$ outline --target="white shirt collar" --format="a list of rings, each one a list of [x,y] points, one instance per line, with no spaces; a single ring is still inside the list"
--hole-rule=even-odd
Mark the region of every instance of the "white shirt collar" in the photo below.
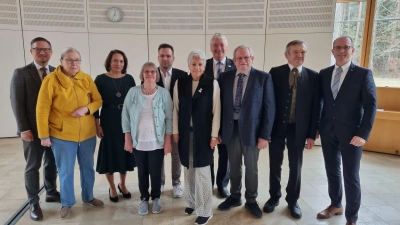
[[[298,66],[300,67],[297,67],[298,70],[301,75],[302,69],[302,65]],[[295,67],[293,66],[292,66],[289,62],[288,65],[291,71],[293,68]]]
[[[351,63],[351,61],[349,61],[349,62],[345,64],[342,66],[341,67],[343,71],[344,71],[350,67]],[[335,69],[334,67],[335,71],[339,66],[335,64]]]
[[[38,64],[34,61],[33,60],[35,67],[36,67],[38,71],[39,70],[44,66],[42,66]],[[45,67],[48,72],[49,70],[49,66],[48,63]]]
[[[224,57],[221,61],[222,65],[225,65],[226,61],[226,58],[228,57]],[[214,65],[217,65],[218,61],[217,60],[213,58]]]
[[[248,77],[250,75],[251,67],[249,70],[243,73],[244,74]],[[236,76],[240,74],[240,73],[237,69],[236,72]]]
[[[172,66],[169,71],[168,70],[166,74],[165,75],[161,69],[160,70],[161,74],[159,75],[171,76],[172,74]]]

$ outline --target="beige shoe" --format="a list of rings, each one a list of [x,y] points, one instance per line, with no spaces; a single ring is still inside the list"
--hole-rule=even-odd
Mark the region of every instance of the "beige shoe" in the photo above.
[[[92,198],[94,199],[90,201],[86,201],[85,203],[90,206],[95,207],[104,207],[104,205],[103,201],[99,200],[100,199]]]
[[[60,218],[63,219],[67,219],[69,217],[71,209],[71,207],[67,206],[65,206],[61,208],[60,213]]]

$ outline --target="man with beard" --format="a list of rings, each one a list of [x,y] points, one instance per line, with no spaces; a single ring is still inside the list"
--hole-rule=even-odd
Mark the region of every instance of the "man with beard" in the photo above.
[[[174,48],[168,44],[164,43],[158,46],[158,56],[159,66],[158,68],[161,79],[157,83],[157,85],[165,88],[170,91],[171,99],[173,99],[173,92],[175,83],[177,79],[187,77],[188,75],[186,72],[172,67],[175,58],[174,55]],[[173,188],[173,194],[176,199],[182,197],[183,193],[181,186],[180,178],[181,174],[181,165],[177,143],[173,142],[172,141],[171,163],[172,182]],[[165,173],[164,166],[162,166],[161,184],[161,191],[162,193],[164,188],[165,182]]]

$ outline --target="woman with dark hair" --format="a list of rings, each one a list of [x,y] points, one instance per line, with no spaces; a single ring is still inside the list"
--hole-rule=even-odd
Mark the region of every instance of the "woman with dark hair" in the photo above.
[[[119,199],[114,181],[114,177],[113,173],[118,172],[120,175],[120,182],[117,186],[124,198],[131,198],[131,194],[127,189],[125,184],[126,174],[127,171],[133,171],[135,163],[133,154],[124,150],[124,144],[125,140],[121,125],[121,114],[124,100],[126,95],[131,87],[135,86],[135,82],[132,76],[126,73],[127,71],[128,61],[126,55],[121,50],[112,50],[108,55],[105,62],[105,68],[107,72],[96,77],[95,82],[103,100],[101,112],[97,111],[94,115],[96,119],[97,136],[101,139],[98,154],[96,171],[100,174],[105,174],[108,182],[110,186],[109,191],[109,197],[112,202],[118,202]]]

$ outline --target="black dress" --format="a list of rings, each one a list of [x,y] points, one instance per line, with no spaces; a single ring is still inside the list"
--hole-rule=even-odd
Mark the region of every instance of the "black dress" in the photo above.
[[[131,87],[135,86],[135,82],[132,76],[128,74],[120,78],[112,78],[104,74],[96,76],[95,83],[102,97],[103,103],[99,117],[99,110],[94,115],[96,119],[100,118],[100,124],[103,130],[104,137],[100,142],[97,161],[96,171],[100,174],[111,173],[118,172],[124,174],[128,171],[133,171],[135,164],[134,155],[124,150],[124,145],[125,139],[123,131],[122,133],[121,119],[122,105],[128,92]],[[120,97],[116,97],[118,92],[120,93]]]

